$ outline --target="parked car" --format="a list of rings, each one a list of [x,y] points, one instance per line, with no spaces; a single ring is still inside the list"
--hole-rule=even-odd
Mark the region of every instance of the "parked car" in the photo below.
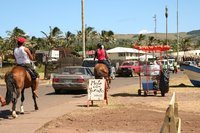
[[[141,62],[135,61],[126,61],[122,62],[120,66],[119,65],[118,69],[116,73],[119,75],[117,76],[132,76],[132,77],[136,74],[141,73],[143,67],[142,66]]]
[[[169,59],[171,58],[167,59],[158,60],[158,63],[164,67],[168,67],[169,69],[169,71],[174,71],[174,66],[173,65],[175,61],[175,59]],[[177,69],[180,69],[180,65],[177,64]]]
[[[143,68],[143,72],[145,76],[155,76],[160,74],[160,65],[156,62],[158,61],[153,61],[155,62],[148,62],[145,64],[144,64]]]
[[[63,90],[82,90],[87,91],[88,87],[89,79],[93,79],[94,77],[93,73],[91,71],[88,67],[76,66],[65,66],[61,71],[61,72],[53,74],[52,83],[52,87],[54,88],[55,92],[55,93],[59,93]]]
[[[94,73],[94,68],[98,61],[97,58],[94,62],[94,58],[86,58],[85,60],[84,58],[82,65],[83,67],[87,67],[91,69],[90,70]],[[111,76],[112,79],[115,79],[116,71],[115,70],[115,66],[114,68],[111,64],[112,68],[110,69],[112,69]]]

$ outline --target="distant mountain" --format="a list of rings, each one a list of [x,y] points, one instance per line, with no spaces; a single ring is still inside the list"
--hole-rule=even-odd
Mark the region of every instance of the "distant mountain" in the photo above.
[[[180,39],[183,38],[190,38],[194,43],[200,40],[200,30],[191,30],[193,31],[185,32],[179,32]],[[138,35],[140,34],[115,34],[115,38],[118,39],[125,39],[136,40],[138,39]],[[155,38],[155,35],[157,39],[161,39],[162,40],[166,39],[166,33],[151,33],[147,34],[144,34],[148,37],[150,36],[154,36]],[[176,40],[177,38],[177,33],[168,33],[167,37],[168,37],[169,40]]]
[[[194,30],[186,33],[189,35],[196,35],[194,36],[200,35],[200,30]]]

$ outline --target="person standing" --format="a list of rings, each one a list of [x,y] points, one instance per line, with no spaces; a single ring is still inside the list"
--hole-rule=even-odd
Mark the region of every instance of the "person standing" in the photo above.
[[[174,68],[173,73],[177,73],[178,72],[177,63],[176,61],[173,62],[173,66]]]
[[[28,49],[30,48],[25,47],[25,45],[26,39],[22,37],[18,37],[17,42],[17,46],[14,50],[14,57],[17,65],[20,66],[24,67],[30,74],[33,81],[33,86],[34,92],[36,95],[37,97],[36,90],[38,89],[39,81],[39,75],[36,71],[31,64],[31,63],[34,59],[33,55],[32,55],[30,50]]]

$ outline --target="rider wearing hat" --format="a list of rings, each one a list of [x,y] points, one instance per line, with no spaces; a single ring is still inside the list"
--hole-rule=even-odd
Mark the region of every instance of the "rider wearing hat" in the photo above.
[[[102,63],[106,65],[109,71],[109,78],[111,74],[111,65],[110,65],[108,56],[105,49],[104,50],[104,46],[100,43],[98,43],[97,46],[98,49],[95,51],[94,61],[97,57],[98,61],[98,63]]]
[[[22,37],[18,37],[17,41],[17,45],[18,45],[14,50],[14,54],[15,60],[17,64],[18,65],[24,67],[25,67],[25,68],[30,74],[34,83],[35,83],[35,86],[33,87],[35,91],[37,90],[39,81],[39,75],[35,70],[31,64],[34,59],[32,53],[31,55],[31,50],[30,52],[29,48],[25,47],[24,45],[26,41],[26,39]]]

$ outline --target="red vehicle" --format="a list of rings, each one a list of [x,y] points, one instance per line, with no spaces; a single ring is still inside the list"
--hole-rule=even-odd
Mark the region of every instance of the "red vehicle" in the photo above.
[[[119,75],[117,76],[132,76],[132,77],[137,74],[141,72],[142,70],[142,64],[140,62],[136,61],[126,61],[122,62],[122,63],[119,67],[116,73]]]

